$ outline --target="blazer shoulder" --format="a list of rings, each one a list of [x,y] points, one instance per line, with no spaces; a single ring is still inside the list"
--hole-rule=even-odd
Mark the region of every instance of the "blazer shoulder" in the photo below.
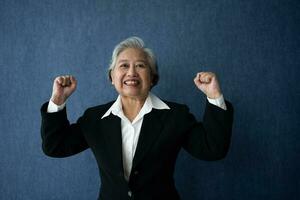
[[[182,110],[187,110],[189,109],[187,105],[185,104],[183,104],[175,102],[167,101],[163,100],[163,102],[167,104],[170,108],[172,111],[172,109],[175,110],[180,110],[184,109]]]
[[[104,104],[91,107],[90,107],[85,110],[85,114],[88,115],[104,115],[105,112],[111,107],[114,102],[115,101],[112,101]]]

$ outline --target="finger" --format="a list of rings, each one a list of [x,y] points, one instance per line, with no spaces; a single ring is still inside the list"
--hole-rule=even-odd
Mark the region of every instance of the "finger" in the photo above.
[[[200,80],[201,74],[202,76],[204,72],[200,72],[198,73],[197,74],[197,79]]]
[[[197,81],[198,83],[199,78],[198,73],[194,79],[195,84]]]
[[[197,73],[194,79],[194,81],[196,81],[200,80],[200,75],[201,77],[202,72],[198,72],[200,73]]]
[[[70,78],[70,83],[72,84],[76,84],[77,82],[74,76],[71,75]]]
[[[199,81],[202,83],[210,83],[211,79],[211,75],[208,73],[202,73],[200,76]]]
[[[194,79],[195,86],[196,84],[197,86],[202,83],[199,82],[199,79],[197,77],[197,75]]]
[[[77,85],[77,83],[76,79],[72,76],[70,76],[70,83],[71,81],[70,87],[75,90]]]
[[[71,85],[71,83],[70,76],[68,75],[64,75],[66,76],[62,76],[62,81],[63,79],[62,84],[62,86],[67,87]]]
[[[200,78],[203,73],[204,72],[201,72],[197,73],[194,79],[194,82],[196,86],[200,89],[201,85],[203,84],[200,80]]]
[[[62,85],[63,83],[63,77],[60,76],[56,78],[55,81],[57,84]]]
[[[68,75],[66,75],[65,78],[65,86],[70,86],[71,84],[70,76]]]
[[[64,87],[66,84],[66,80],[65,76],[61,76],[62,83],[60,84]]]

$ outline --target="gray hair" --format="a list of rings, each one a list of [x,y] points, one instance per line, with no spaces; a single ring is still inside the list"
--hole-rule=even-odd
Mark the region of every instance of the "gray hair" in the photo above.
[[[113,51],[111,60],[110,65],[108,69],[108,74],[110,81],[112,81],[111,76],[111,72],[115,67],[117,59],[117,58],[121,52],[128,48],[140,49],[141,50],[145,53],[147,61],[150,66],[150,71],[152,78],[152,84],[151,88],[155,86],[157,83],[159,79],[158,69],[155,56],[152,50],[146,47],[144,42],[141,38],[137,37],[130,37],[116,45]]]

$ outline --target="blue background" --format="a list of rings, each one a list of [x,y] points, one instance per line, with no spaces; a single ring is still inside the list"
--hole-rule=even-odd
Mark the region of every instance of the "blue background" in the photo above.
[[[224,95],[235,106],[235,117],[231,149],[227,157],[221,161],[208,162],[196,160],[184,151],[180,153],[176,167],[175,179],[178,190],[184,200],[221,199],[233,200],[238,199],[300,199],[299,157],[300,149],[300,115],[299,102],[300,96],[299,77],[300,1],[274,0],[265,1],[255,0],[247,1],[221,0],[217,1],[201,0],[130,1],[126,0],[111,1],[81,0],[0,0],[0,7],[0,137],[0,199],[96,199],[101,182],[94,157],[89,150],[72,157],[60,159],[46,157],[41,150],[40,123],[40,106],[51,97],[53,79],[58,75],[73,74],[78,80],[78,89],[68,101],[69,121],[75,121],[87,107],[107,102],[116,98],[116,93],[107,78],[107,68],[113,48],[120,41],[133,35],[143,38],[146,43],[157,55],[161,80],[153,91],[161,98],[187,104],[198,119],[201,120],[206,97],[194,87],[193,78],[198,71],[212,71],[218,74]]]

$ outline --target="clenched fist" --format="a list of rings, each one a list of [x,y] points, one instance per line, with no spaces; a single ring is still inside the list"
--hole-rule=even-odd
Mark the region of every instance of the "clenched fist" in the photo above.
[[[217,78],[215,74],[211,72],[199,72],[201,73],[197,73],[196,77],[194,78],[194,82],[195,84],[206,96],[210,98],[215,99],[221,96],[221,91]]]
[[[57,105],[62,105],[73,92],[75,91],[77,83],[76,79],[72,76],[67,75],[63,76],[59,76],[55,78],[53,85],[53,90],[52,92],[51,101]]]

